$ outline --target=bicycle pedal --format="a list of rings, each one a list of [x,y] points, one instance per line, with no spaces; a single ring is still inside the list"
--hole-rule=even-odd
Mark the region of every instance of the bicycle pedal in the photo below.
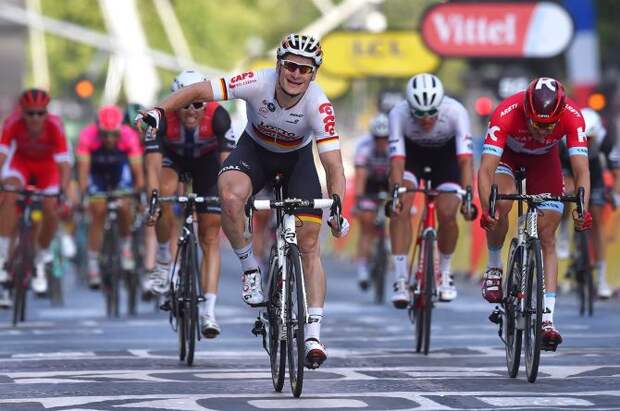
[[[550,352],[554,352],[557,350],[558,344],[552,343],[542,344],[541,349],[544,351]]]
[[[503,322],[502,313],[500,309],[496,305],[496,307],[491,313],[488,318],[490,322],[500,325]]]
[[[257,308],[266,307],[267,305],[267,301],[263,301],[263,302],[256,304],[250,304],[248,303],[249,306],[253,308]]]
[[[263,323],[261,319],[259,318],[257,319],[256,319],[253,327],[251,331],[254,336],[258,337],[259,335],[264,336],[265,334],[265,328]]]
[[[163,311],[167,311],[167,312],[171,310],[171,307],[170,302],[171,301],[167,300],[159,306],[159,309]]]

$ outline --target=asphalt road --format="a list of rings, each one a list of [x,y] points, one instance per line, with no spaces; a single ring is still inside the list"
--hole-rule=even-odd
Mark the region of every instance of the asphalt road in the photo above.
[[[216,340],[200,341],[194,366],[190,367],[178,361],[176,336],[170,328],[166,313],[156,313],[152,304],[142,304],[138,317],[109,320],[104,317],[103,297],[96,293],[76,286],[69,275],[64,284],[70,291],[64,308],[51,308],[48,301],[32,299],[27,321],[15,329],[9,324],[9,312],[0,312],[0,410],[56,410],[61,411],[116,410],[201,410],[322,409],[337,410],[586,409],[620,409],[620,328],[618,299],[597,303],[594,318],[579,318],[574,295],[563,295],[558,297],[556,323],[565,340],[556,353],[543,353],[538,381],[532,385],[526,381],[523,368],[516,379],[507,378],[504,352],[495,327],[486,319],[492,307],[481,300],[478,284],[459,282],[460,295],[455,302],[439,305],[434,312],[431,351],[428,357],[414,353],[413,329],[405,311],[398,311],[388,305],[373,306],[370,296],[357,289],[353,264],[327,259],[329,290],[321,338],[328,348],[329,358],[319,370],[307,371],[302,399],[293,399],[287,381],[282,393],[274,392],[270,377],[268,357],[250,331],[257,313],[241,302],[237,262],[230,253],[225,252],[221,290],[216,314],[224,332]]]

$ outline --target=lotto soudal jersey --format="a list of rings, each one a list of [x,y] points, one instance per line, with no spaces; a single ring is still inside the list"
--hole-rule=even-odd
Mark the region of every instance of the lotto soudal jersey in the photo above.
[[[390,112],[389,117],[390,139],[390,157],[405,157],[405,140],[409,140],[416,145],[423,147],[442,147],[455,141],[457,155],[472,155],[472,142],[469,116],[462,104],[446,95],[438,108],[438,116],[434,127],[429,131],[424,131],[413,116],[407,101],[400,101]]]
[[[533,137],[528,125],[528,119],[525,113],[524,107],[525,91],[510,96],[499,104],[495,110],[489,123],[482,153],[501,157],[506,146],[516,153],[535,155],[542,155],[547,153],[565,137],[569,155],[588,155],[587,140],[583,117],[573,101],[568,99],[558,122],[551,133],[543,139]]]
[[[283,153],[297,150],[311,143],[312,139],[316,140],[319,153],[340,149],[339,138],[336,130],[335,115],[332,105],[316,82],[311,82],[307,90],[297,104],[289,108],[281,108],[275,97],[277,74],[276,69],[266,69],[258,71],[252,71],[227,78],[211,81],[215,100],[241,99],[246,102],[247,117],[248,121],[245,131],[256,143],[268,150]]]

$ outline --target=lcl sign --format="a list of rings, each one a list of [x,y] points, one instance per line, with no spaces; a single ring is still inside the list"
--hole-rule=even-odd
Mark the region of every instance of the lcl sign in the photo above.
[[[574,30],[573,21],[565,9],[555,3],[547,2],[527,3],[521,2],[501,3],[444,3],[433,6],[426,11],[422,23],[422,32],[423,40],[430,49],[441,56],[466,57],[552,57],[564,51],[571,41]]]

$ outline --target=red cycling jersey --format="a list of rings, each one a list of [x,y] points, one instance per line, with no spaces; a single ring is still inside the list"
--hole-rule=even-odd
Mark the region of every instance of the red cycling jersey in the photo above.
[[[548,154],[565,136],[570,155],[587,155],[587,139],[583,117],[574,102],[568,99],[559,121],[551,133],[543,140],[534,139],[528,127],[528,120],[524,108],[524,92],[519,92],[509,97],[500,103],[495,110],[489,123],[482,153],[501,157],[506,146],[513,151],[520,154],[539,155]]]
[[[57,116],[48,113],[44,122],[42,133],[36,139],[29,136],[25,121],[21,116],[10,116],[5,122],[4,127],[0,141],[0,153],[8,154],[12,143],[15,142],[15,154],[27,160],[42,161],[69,162],[70,158],[67,143],[61,119]]]

